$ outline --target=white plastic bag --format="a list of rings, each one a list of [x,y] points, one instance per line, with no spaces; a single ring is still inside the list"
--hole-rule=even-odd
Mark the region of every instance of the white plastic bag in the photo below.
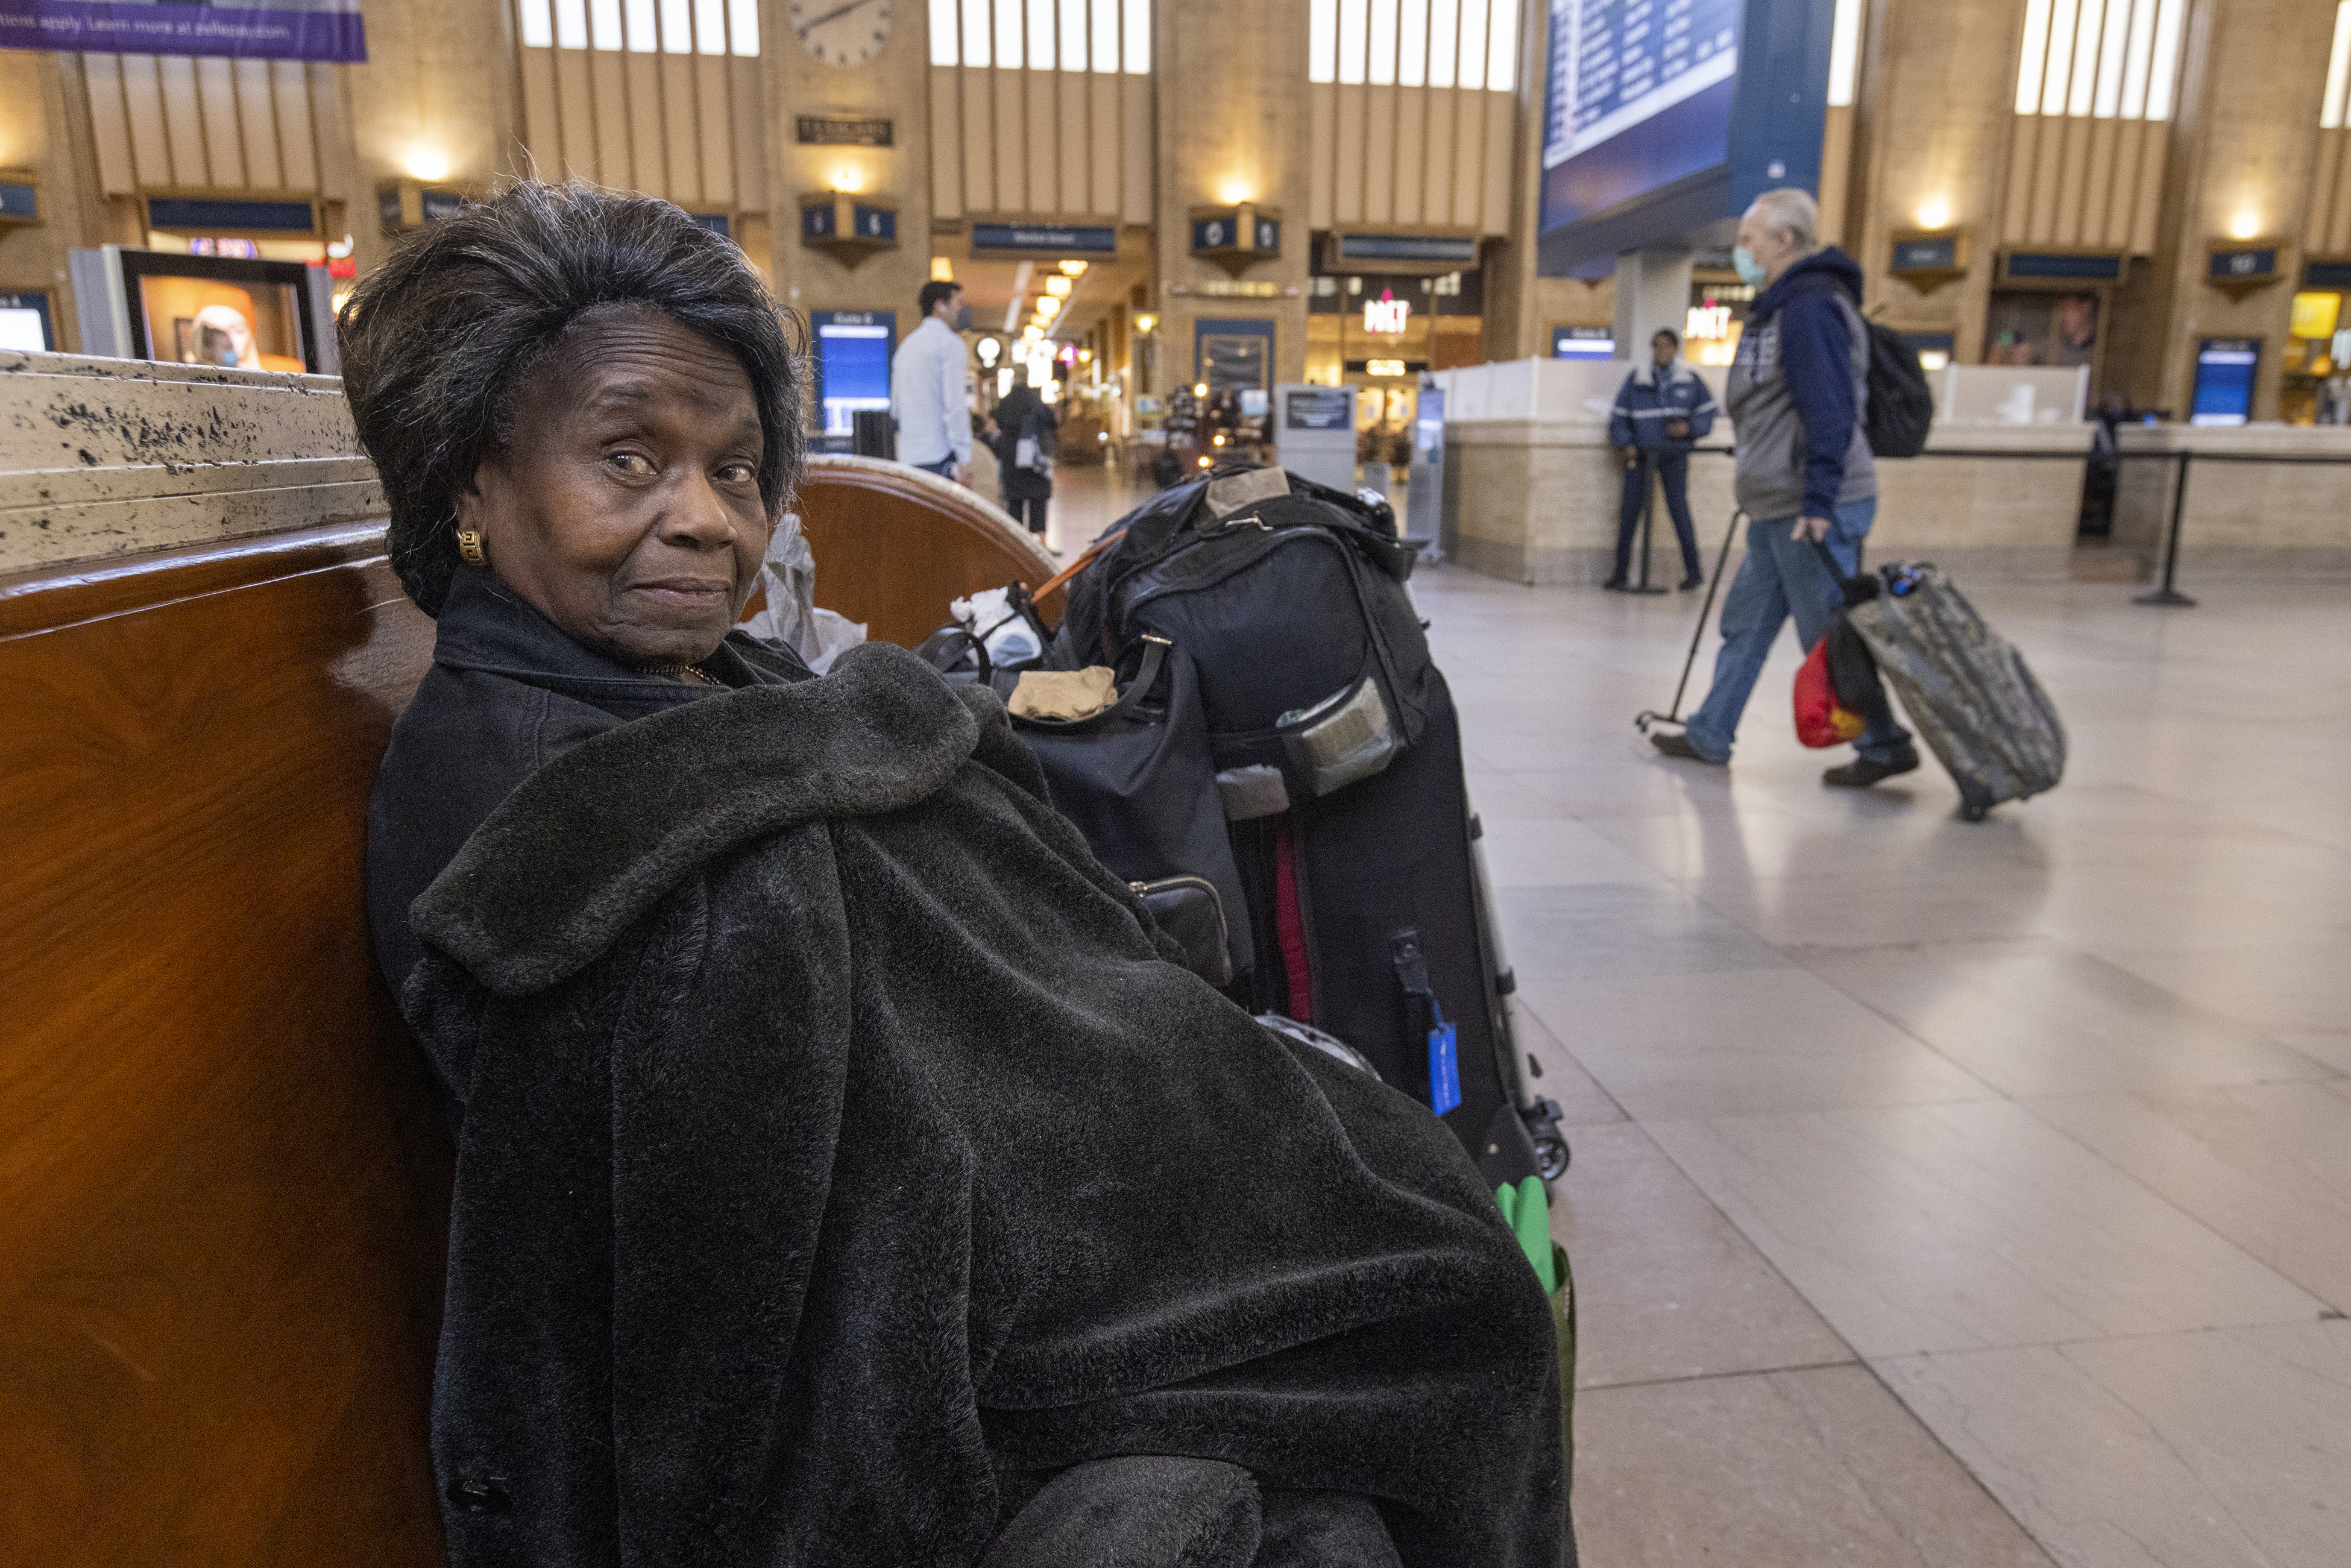
[[[741,629],[759,638],[789,644],[817,674],[823,674],[843,650],[866,641],[867,626],[813,605],[814,559],[796,514],[787,513],[774,530],[758,578],[766,597],[765,607],[741,623]]]
[[[986,649],[991,664],[998,667],[1017,666],[1035,660],[1042,653],[1041,644],[1031,623],[1011,607],[1007,589],[992,589],[951,602],[950,612],[958,625],[977,638]]]

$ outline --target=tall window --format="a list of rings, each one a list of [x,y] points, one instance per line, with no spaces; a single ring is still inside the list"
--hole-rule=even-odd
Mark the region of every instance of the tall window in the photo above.
[[[519,0],[521,43],[527,47],[640,53],[695,54],[755,57],[760,54],[758,0]]]
[[[2016,113],[2166,121],[2172,112],[2187,0],[2028,0],[2015,102]]]
[[[1854,102],[1857,76],[1862,0],[1836,0],[1833,22],[1829,82],[1825,100],[1829,107],[1848,107]]]
[[[1512,90],[1516,88],[1520,0],[1310,0],[1309,80],[1322,83],[1419,86]]]
[[[2341,0],[2336,16],[2320,122],[2322,129],[2336,129],[2344,126],[2346,120],[2346,90],[2351,89],[2351,0]]]
[[[994,67],[1145,76],[1150,72],[1151,0],[928,0],[931,63],[937,66]]]

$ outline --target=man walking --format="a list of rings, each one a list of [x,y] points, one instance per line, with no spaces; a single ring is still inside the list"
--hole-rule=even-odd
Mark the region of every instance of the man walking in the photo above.
[[[1819,246],[1815,203],[1802,191],[1781,188],[1761,194],[1740,219],[1733,261],[1742,281],[1759,289],[1729,372],[1725,401],[1736,430],[1735,497],[1750,519],[1747,552],[1725,601],[1720,625],[1723,641],[1708,695],[1679,735],[1653,731],[1652,743],[1668,755],[1718,766],[1728,764],[1739,720],[1781,624],[1792,613],[1801,643],[1809,651],[1843,607],[1842,594],[1813,541],[1823,542],[1843,573],[1851,574],[1876,509],[1877,481],[1864,429],[1870,344],[1858,308],[1863,279],[1858,267],[1838,248]],[[1824,783],[1858,789],[1917,768],[1917,751],[1882,695],[1864,711],[1855,762],[1825,770]]]
[[[892,364],[892,397],[900,460],[968,486],[971,481],[972,426],[967,394],[967,350],[959,332],[969,328],[969,308],[961,303],[962,286],[936,280],[924,283],[917,297],[922,320],[897,347]]]
[[[1716,407],[1702,380],[1677,361],[1680,339],[1671,329],[1660,329],[1651,340],[1652,360],[1633,371],[1621,390],[1610,420],[1610,444],[1625,463],[1625,470],[1614,572],[1603,586],[1614,591],[1627,588],[1631,553],[1643,510],[1648,502],[1652,469],[1662,483],[1684,565],[1683,591],[1703,585],[1704,578],[1687,497],[1687,456],[1696,441],[1710,433]]]

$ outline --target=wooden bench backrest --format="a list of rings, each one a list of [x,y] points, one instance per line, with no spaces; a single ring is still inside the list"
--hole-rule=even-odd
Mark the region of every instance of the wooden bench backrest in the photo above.
[[[1057,568],[1009,516],[968,489],[903,465],[857,457],[818,456],[809,463],[796,502],[816,563],[816,603],[867,625],[869,638],[913,647],[948,622],[947,607],[954,599],[1019,580],[1036,589],[1050,578]]]
[[[432,625],[402,597],[382,558],[381,528],[360,523],[0,586],[0,1444],[12,1470],[0,1508],[0,1561],[31,1564],[437,1563],[441,1549],[425,1438],[444,1254],[448,1150],[414,1051],[373,971],[360,897],[364,808],[389,727],[429,662]]]

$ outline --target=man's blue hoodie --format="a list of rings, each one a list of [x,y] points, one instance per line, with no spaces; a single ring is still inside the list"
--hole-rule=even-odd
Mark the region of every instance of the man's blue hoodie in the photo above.
[[[1757,299],[1749,313],[1726,391],[1725,402],[1737,428],[1737,499],[1752,517],[1772,518],[1797,515],[1833,517],[1836,505],[1876,495],[1875,469],[1864,431],[1869,346],[1858,309],[1863,278],[1858,265],[1839,249],[1830,246],[1793,265]]]

